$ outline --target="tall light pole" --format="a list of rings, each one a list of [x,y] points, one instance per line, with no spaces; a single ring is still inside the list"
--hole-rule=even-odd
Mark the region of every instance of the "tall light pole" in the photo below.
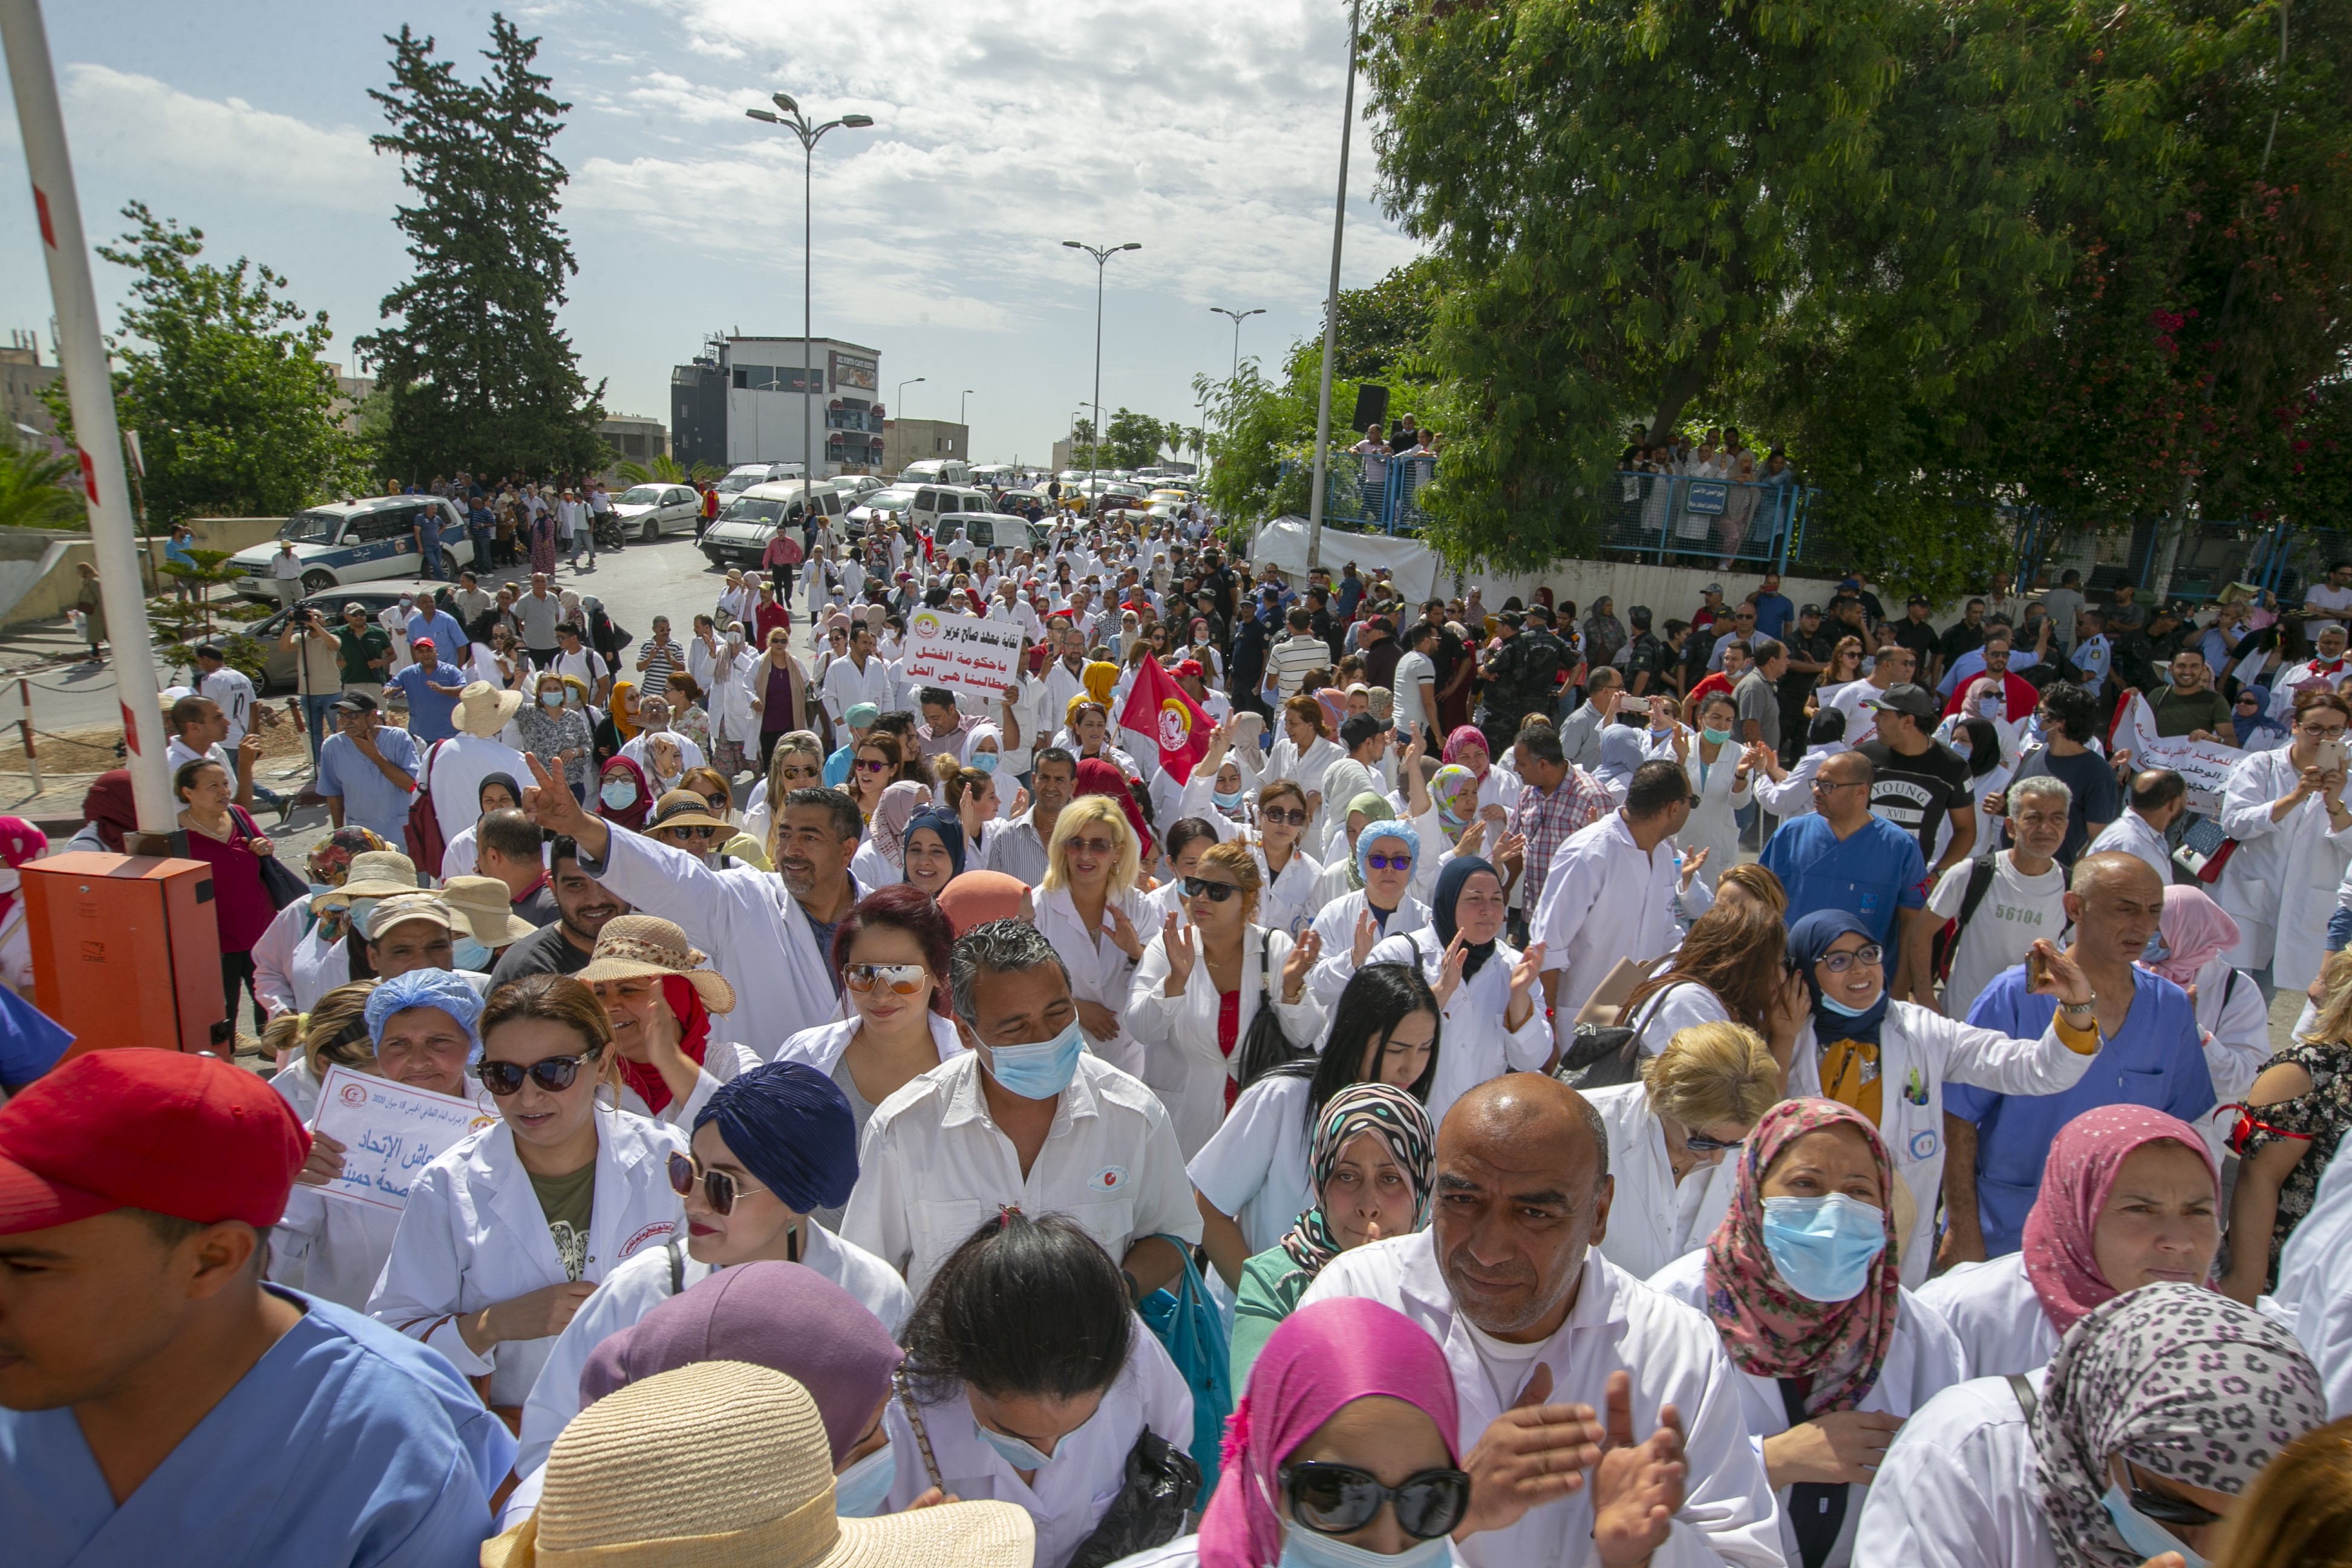
[[[1249,317],[1266,312],[1263,308],[1236,311],[1222,307],[1210,307],[1213,313],[1223,314],[1233,320],[1234,331],[1234,369],[1231,379],[1237,384],[1238,376],[1239,339],[1242,322]]]
[[[814,441],[813,396],[813,149],[824,134],[836,128],[863,129],[874,125],[871,116],[853,113],[820,124],[813,121],[791,96],[780,92],[771,95],[777,111],[759,109],[747,110],[747,117],[782,128],[797,137],[804,150],[803,426],[803,524],[812,515],[814,471],[817,462]]]
[[[1319,548],[1328,468],[1331,391],[1336,341],[1337,310],[1344,228],[1344,209],[1352,126],[1355,61],[1361,0],[1351,0],[1347,64],[1348,69],[1329,280],[1327,300],[1310,510],[1307,567],[1310,574],[1320,566]]]
[[[890,406],[898,411],[893,417],[901,420],[907,418],[903,401],[904,390],[907,385],[923,383],[928,378],[919,376],[900,382],[898,385]],[[901,469],[905,464],[902,457]]]
[[[1121,251],[1140,250],[1140,242],[1128,242],[1119,246],[1099,248],[1074,240],[1063,241],[1065,247],[1080,249],[1097,259],[1098,273],[1097,313],[1093,402],[1094,428],[1090,449],[1087,503],[1090,514],[1095,505],[1099,450],[1104,436],[1099,391],[1102,337],[1104,280],[1108,257]]]
[[[959,426],[965,424],[966,405],[963,400],[967,398],[975,389],[960,389],[959,419]]]

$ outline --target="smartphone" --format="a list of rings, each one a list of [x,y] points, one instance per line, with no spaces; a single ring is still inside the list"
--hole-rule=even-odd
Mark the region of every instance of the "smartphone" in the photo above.
[[[2316,749],[2316,764],[2323,776],[2331,773],[2342,773],[2346,765],[2347,746],[2344,740],[2339,736],[2321,742]]]
[[[2034,990],[2046,984],[2051,977],[2047,955],[2040,947],[2029,949],[2025,961],[2029,980],[2029,990]]]

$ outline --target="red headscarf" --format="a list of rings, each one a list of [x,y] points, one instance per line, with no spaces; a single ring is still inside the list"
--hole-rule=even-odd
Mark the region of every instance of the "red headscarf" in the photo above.
[[[2117,1104],[2087,1110],[2061,1128],[2047,1155],[2039,1192],[2023,1225],[2021,1247],[2026,1275],[2052,1327],[2062,1335],[2084,1315],[2118,1293],[2099,1270],[2095,1255],[2094,1232],[2125,1161],[2141,1147],[2168,1141],[2195,1150],[2215,1177],[2215,1199],[2219,1204],[2219,1182],[2209,1146],[2192,1127],[2168,1114],[2140,1106]]]
[[[116,769],[99,774],[89,786],[83,804],[84,819],[97,827],[99,837],[109,850],[119,853],[125,852],[125,834],[136,830],[136,812],[131,776],[127,770]]]
[[[698,1067],[705,1061],[712,1019],[692,984],[682,977],[670,976],[661,980],[662,997],[681,1026],[680,1051]],[[622,1058],[620,1065],[623,1080],[636,1092],[656,1117],[674,1098],[656,1066]]]
[[[1138,840],[1142,863],[1150,865],[1153,853],[1153,838],[1124,774],[1115,764],[1097,757],[1079,760],[1076,773],[1076,784],[1074,798],[1095,795],[1110,796],[1119,804]]]
[[[604,820],[634,831],[641,831],[655,801],[650,783],[636,763],[626,757],[616,755],[599,766],[596,782],[598,795],[594,804],[596,814]],[[605,780],[615,770],[621,770],[635,782],[638,797],[629,808],[615,810],[604,804],[600,792]]]

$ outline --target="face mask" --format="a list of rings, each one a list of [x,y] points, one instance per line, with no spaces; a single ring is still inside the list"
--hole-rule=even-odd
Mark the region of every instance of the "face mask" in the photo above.
[[[626,809],[637,800],[637,790],[634,782],[623,779],[607,782],[601,787],[600,797],[604,805],[615,810]]]
[[[373,910],[379,902],[379,899],[370,897],[354,899],[349,902],[349,913],[352,928],[355,931],[364,934],[368,930]]]
[[[456,969],[487,973],[492,961],[492,951],[485,944],[468,934],[457,939],[453,943],[453,965]]]
[[[1213,801],[1221,809],[1228,811],[1238,809],[1243,798],[1243,791],[1237,789],[1230,792],[1213,790]]]
[[[1969,759],[1972,752],[1972,744],[1966,741],[1955,739],[1947,742],[1949,749],[1958,756],[1963,760]]]
[[[989,1072],[1007,1092],[1026,1099],[1045,1100],[1059,1095],[1071,1082],[1084,1045],[1083,1031],[1076,1019],[1059,1035],[1045,1042],[991,1047]]]
[[[1702,730],[1701,733],[1704,740],[1709,744],[1720,746],[1730,739],[1730,731],[1710,728]]]
[[[1017,1470],[1037,1471],[1051,1463],[1052,1456],[1043,1453],[1024,1440],[980,1426],[975,1420],[975,1428],[982,1439],[1009,1465]]]
[[[992,774],[997,770],[1000,760],[999,753],[992,752],[975,752],[971,758],[971,765],[977,771],[985,774]]]
[[[1282,1525],[1284,1540],[1278,1568],[1433,1568],[1447,1560],[1447,1537],[1414,1542],[1394,1556],[1378,1552],[1286,1521]]]
[[[2208,1560],[2191,1549],[2160,1524],[2132,1508],[2121,1485],[2112,1485],[2100,1500],[2124,1544],[2135,1555],[2147,1560],[2168,1552],[2180,1554],[2189,1568],[2207,1568]]]
[[[852,1465],[835,1478],[836,1517],[866,1518],[877,1517],[883,1512],[895,1475],[895,1462],[891,1445],[886,1442],[883,1447]]]
[[[539,700],[541,706],[551,710],[559,709],[563,705],[565,699],[563,692],[541,692],[539,696]]]
[[[308,884],[309,891],[314,898],[332,890],[331,884],[316,881],[312,881]]]
[[[1671,729],[1664,729],[1654,727],[1648,731],[1649,737],[1654,742],[1664,742],[1669,739],[1672,733]]]
[[[1768,1251],[1781,1281],[1801,1297],[1819,1302],[1843,1302],[1857,1296],[1866,1283],[1870,1268],[1885,1246],[1883,1212],[1840,1194],[1817,1198],[1773,1197],[1764,1199],[1762,1230]]]
[[[1849,1018],[1861,1017],[1877,1005],[1875,1000],[1867,1005],[1860,1008],[1848,1006],[1824,991],[1821,999],[1822,1005],[1834,1016]]]

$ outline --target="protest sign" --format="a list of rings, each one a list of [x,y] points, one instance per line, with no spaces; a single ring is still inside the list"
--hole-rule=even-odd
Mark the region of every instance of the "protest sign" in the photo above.
[[[926,608],[916,613],[909,623],[903,665],[905,679],[910,685],[936,685],[992,701],[1000,698],[1004,688],[1017,684],[1020,655],[1024,635],[1020,626]]]
[[[473,1131],[498,1120],[495,1112],[467,1100],[446,1096],[335,1065],[322,1079],[314,1131],[345,1144],[343,1173],[320,1189],[328,1194],[396,1211],[404,1209],[415,1173]]]
[[[2182,774],[2189,811],[2209,816],[2219,814],[2230,771],[2248,753],[2217,741],[2192,741],[2185,737],[2159,738],[2151,707],[2145,697],[2135,692],[2126,699],[2111,738],[2110,752],[2129,752],[2132,768],[2167,768]]]

